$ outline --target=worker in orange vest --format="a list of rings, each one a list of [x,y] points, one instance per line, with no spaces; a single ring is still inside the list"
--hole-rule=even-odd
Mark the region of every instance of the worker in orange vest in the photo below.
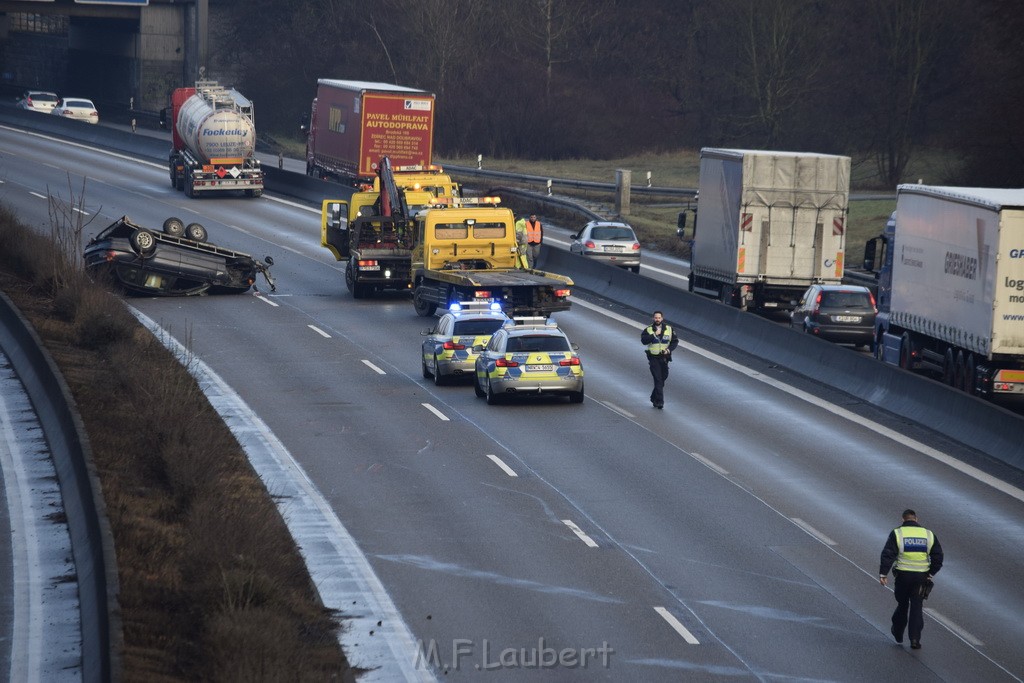
[[[526,223],[527,245],[527,259],[530,268],[535,268],[540,254],[540,250],[543,239],[543,228],[541,223],[535,214],[531,214],[530,218]]]

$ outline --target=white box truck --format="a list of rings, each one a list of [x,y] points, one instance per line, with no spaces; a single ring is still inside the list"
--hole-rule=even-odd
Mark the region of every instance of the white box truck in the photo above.
[[[898,186],[896,210],[883,235],[867,243],[866,262],[880,261],[875,354],[879,359],[909,369],[928,370],[941,376],[944,382],[965,391],[989,397],[1024,393],[1024,189],[943,187],[907,184]],[[878,241],[885,245],[884,255],[878,256]]]
[[[738,308],[789,310],[807,287],[815,283],[838,284],[842,281],[851,158],[844,156],[788,152],[706,148],[701,150],[698,209],[692,245],[689,291],[711,296]]]

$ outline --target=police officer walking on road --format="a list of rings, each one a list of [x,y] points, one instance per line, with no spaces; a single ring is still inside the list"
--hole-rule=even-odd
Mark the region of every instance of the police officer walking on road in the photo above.
[[[880,561],[879,581],[882,586],[887,586],[887,576],[891,568],[895,576],[894,594],[898,605],[892,616],[891,632],[897,643],[903,643],[904,629],[908,630],[911,649],[920,649],[923,626],[923,600],[927,594],[925,590],[934,575],[941,569],[943,562],[943,550],[935,534],[919,524],[914,509],[905,509],[902,515],[903,523],[891,532],[882,551]]]
[[[668,364],[671,360],[671,354],[678,345],[678,339],[674,329],[664,321],[663,313],[659,311],[654,311],[652,323],[642,331],[641,341],[644,345],[654,383],[654,387],[650,397],[652,404],[655,408],[662,409],[664,405],[664,385],[669,373]]]

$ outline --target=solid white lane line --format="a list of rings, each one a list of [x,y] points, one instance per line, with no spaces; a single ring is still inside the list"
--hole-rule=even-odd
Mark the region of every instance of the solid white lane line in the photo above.
[[[308,327],[317,333],[326,338],[331,338],[331,335],[317,327],[309,323]]]
[[[623,408],[615,404],[608,401],[604,401],[598,400],[598,402],[611,410],[624,416],[631,419],[637,417]]]
[[[38,198],[45,199],[49,198],[47,196],[34,191],[29,191],[29,194]]]
[[[719,474],[724,476],[729,474],[728,471],[701,455],[695,452],[690,454],[692,457]]]
[[[373,370],[377,373],[385,376],[386,372],[368,360],[364,359],[361,362]]]
[[[976,647],[982,647],[984,643],[967,631],[945,616],[930,608],[924,608],[924,612],[941,624],[964,640]]]
[[[421,403],[421,405],[427,409],[440,419],[443,421],[450,421],[450,419],[440,411],[440,410],[428,403]]]
[[[692,645],[697,645],[700,643],[666,608],[657,605],[654,609],[677,633],[683,637],[686,642]]]
[[[71,211],[76,212],[86,216],[91,215],[86,211],[84,211],[78,208],[73,207]]]
[[[492,461],[510,477],[518,477],[517,473],[497,456],[492,454],[487,454],[486,457]]]
[[[794,397],[816,406],[848,421],[863,427],[946,465],[974,479],[1006,494],[1024,503],[1024,491],[935,449],[905,436],[894,430],[884,427],[841,407],[827,402],[809,393],[790,386],[781,381],[767,376],[681,340],[679,346],[730,369],[773,387]],[[573,298],[573,305],[584,307],[638,329],[644,329],[647,323],[640,323],[591,303]]]
[[[837,543],[804,521],[798,518],[791,518],[792,521],[810,535],[826,545],[833,546],[837,545]]]
[[[589,547],[593,548],[597,548],[598,544],[578,527],[575,523],[570,520],[562,520],[563,523],[578,537]]]

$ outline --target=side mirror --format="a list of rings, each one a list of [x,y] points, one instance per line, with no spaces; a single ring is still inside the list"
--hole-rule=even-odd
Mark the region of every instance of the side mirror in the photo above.
[[[308,133],[309,129],[309,114],[304,114],[300,120],[300,124],[299,129],[301,133]]]
[[[865,242],[863,268],[864,270],[870,272],[874,271],[877,248],[877,242],[878,238],[874,238]]]
[[[431,334],[432,330],[433,329],[429,328],[420,332],[421,336],[427,336]]]
[[[266,264],[271,266],[274,265],[274,259],[270,256],[269,255],[264,258]]]
[[[476,353],[480,353],[484,350],[485,346],[481,344],[477,344],[472,347],[472,350]]]
[[[574,352],[578,352],[579,350],[579,346],[577,343],[573,342],[572,344],[571,342],[571,347]]]
[[[574,240],[578,240],[579,239],[579,235],[578,233],[576,234],[572,234],[571,233],[570,238]]]

